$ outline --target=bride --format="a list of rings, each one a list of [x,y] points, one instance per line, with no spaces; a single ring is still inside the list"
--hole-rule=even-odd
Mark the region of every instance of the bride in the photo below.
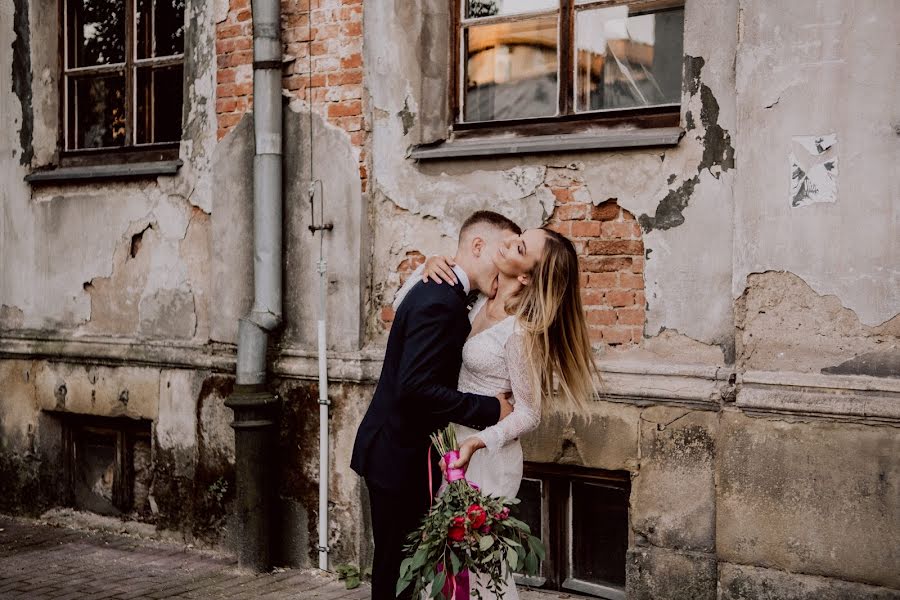
[[[501,243],[493,259],[498,271],[497,293],[493,298],[481,297],[470,311],[471,333],[463,348],[458,385],[460,391],[490,395],[511,390],[516,407],[511,415],[497,424],[480,431],[454,424],[461,444],[459,460],[450,467],[467,468],[466,478],[488,494],[513,498],[517,495],[523,474],[523,453],[518,437],[534,429],[540,424],[541,412],[551,400],[565,410],[581,410],[594,391],[592,375],[596,373],[581,302],[577,253],[571,241],[550,229],[542,228],[528,230]],[[445,257],[432,257],[416,274],[422,277],[442,277],[452,284],[452,272]],[[504,600],[519,599],[510,573],[503,595]],[[483,600],[495,598],[476,577],[470,585],[479,589]],[[418,279],[413,275],[398,295],[397,303]]]

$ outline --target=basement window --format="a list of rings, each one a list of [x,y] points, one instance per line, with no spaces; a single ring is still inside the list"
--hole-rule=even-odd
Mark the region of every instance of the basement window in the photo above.
[[[89,165],[170,160],[177,158],[182,126],[185,0],[65,0],[62,4],[64,28],[62,46],[62,166]]]
[[[517,576],[518,584],[558,591],[568,591],[611,600],[624,600],[626,555],[628,545],[630,478],[628,472],[612,472],[561,465],[527,463],[525,469],[525,476],[519,494],[521,502],[516,508],[515,515],[530,526],[533,533],[541,538],[547,548],[547,558],[541,565],[540,577]]]
[[[49,411],[62,423],[63,468],[66,491],[66,503],[78,509],[106,515],[119,516],[123,515],[142,516],[149,514],[149,491],[152,472],[150,435],[152,423],[148,420],[104,417]]]

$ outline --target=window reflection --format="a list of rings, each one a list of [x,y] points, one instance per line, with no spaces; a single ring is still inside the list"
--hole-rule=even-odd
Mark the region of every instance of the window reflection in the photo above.
[[[464,113],[466,121],[480,121],[525,118],[556,115],[557,109],[557,17],[554,15],[506,23],[468,27],[465,34],[465,49],[466,57]]]
[[[558,0],[467,0],[465,14],[465,18],[473,18],[510,15],[556,8],[559,4]]]
[[[170,142],[179,140],[181,135],[182,107],[182,87],[183,69],[181,65],[164,68],[146,67],[137,70],[137,111],[135,144],[151,143]]]
[[[572,539],[570,576],[577,580],[593,583],[624,586],[626,555],[628,543],[628,518],[629,490],[620,483],[599,483],[573,481],[571,485],[571,499]]]
[[[118,75],[109,77],[69,78],[69,95],[70,99],[68,120],[70,125],[70,145],[77,148],[95,148],[121,146],[125,144],[125,76]]]
[[[135,17],[136,29],[136,50],[138,59],[167,56],[184,53],[184,20],[185,0],[137,0]]]
[[[125,3],[119,0],[70,0],[66,6],[66,15],[68,23],[68,56],[67,67],[72,68],[124,62],[125,34]]]
[[[576,68],[576,107],[578,111],[617,109],[674,104],[680,101],[681,79],[682,36],[684,13],[683,8],[629,17],[627,5],[577,11],[575,30]]]

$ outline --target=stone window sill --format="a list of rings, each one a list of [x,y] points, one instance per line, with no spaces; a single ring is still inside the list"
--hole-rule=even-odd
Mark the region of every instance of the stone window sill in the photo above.
[[[104,180],[117,180],[147,178],[151,178],[162,175],[175,175],[184,162],[180,160],[169,160],[167,161],[143,162],[126,164],[60,167],[54,169],[37,171],[25,176],[25,181],[34,184],[50,184],[76,182]]]
[[[443,141],[435,144],[412,146],[406,157],[416,160],[435,160],[555,152],[566,152],[612,150],[648,147],[664,147],[677,145],[684,132],[679,126],[647,129],[627,129],[607,130],[574,134],[491,137]]]

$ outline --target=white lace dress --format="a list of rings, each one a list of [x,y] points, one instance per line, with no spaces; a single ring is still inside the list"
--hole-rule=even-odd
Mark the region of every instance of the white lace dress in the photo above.
[[[540,423],[540,410],[536,404],[530,383],[521,334],[517,332],[515,318],[511,316],[498,323],[470,337],[463,347],[461,368],[458,383],[459,391],[490,395],[512,390],[515,403],[513,413],[497,424],[480,431],[456,424],[458,442],[477,435],[485,444],[485,448],[475,453],[470,461],[466,475],[467,479],[476,484],[487,494],[513,498],[517,495],[523,476],[523,454],[519,436],[535,429]],[[517,600],[518,596],[513,578],[510,574],[503,595],[504,600]],[[470,311],[470,321],[474,319],[485,303],[483,296]],[[481,596],[483,600],[490,600],[496,597],[481,584]],[[471,586],[479,585],[477,579],[473,578]]]
[[[517,332],[515,317],[510,317],[470,337],[463,347],[458,386],[460,391],[493,396],[502,392],[513,391],[514,412],[499,423],[480,431],[454,423],[459,443],[473,435],[480,437],[486,447],[476,452],[470,461],[465,477],[480,487],[485,493],[505,497],[516,497],[522,480],[523,470],[523,452],[518,437],[535,429],[540,423],[540,413],[530,383],[521,333]],[[421,279],[421,267],[398,293],[397,305],[415,283]],[[502,600],[519,600],[513,579],[510,574]],[[469,316],[471,323],[487,301],[482,295],[471,310]],[[492,600],[497,597],[480,586],[482,600]],[[471,583],[473,588],[480,584],[474,577]]]

